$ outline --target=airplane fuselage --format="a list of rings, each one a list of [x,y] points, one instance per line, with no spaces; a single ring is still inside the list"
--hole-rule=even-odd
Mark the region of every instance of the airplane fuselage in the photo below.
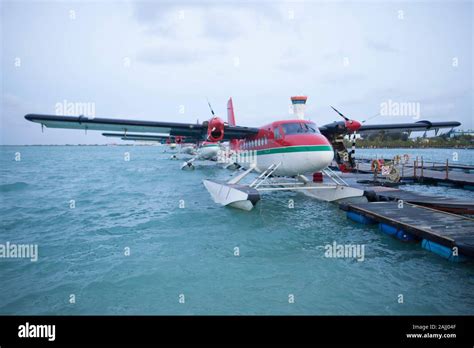
[[[250,160],[254,159],[255,165],[257,171],[264,171],[273,164],[280,164],[274,174],[281,176],[293,176],[301,174],[320,171],[330,165],[333,159],[334,155],[333,149],[328,139],[319,132],[318,128],[313,122],[305,120],[289,120],[274,122],[260,128],[258,134],[247,139],[238,141],[233,144],[233,150],[243,153],[249,153],[249,157],[243,156],[239,156],[239,164],[244,167],[249,167]]]
[[[216,159],[218,155],[220,150],[220,146],[219,143],[215,142],[209,142],[205,141],[198,147],[197,154],[199,158],[200,159],[205,160],[209,160]]]
[[[184,154],[193,155],[195,153],[195,149],[194,144],[192,144],[184,143],[180,145],[180,152]]]

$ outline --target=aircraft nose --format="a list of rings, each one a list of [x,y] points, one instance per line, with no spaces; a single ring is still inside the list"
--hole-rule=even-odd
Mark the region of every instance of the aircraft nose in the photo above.
[[[329,140],[324,136],[320,134],[302,134],[295,136],[289,136],[285,137],[285,142],[284,140],[286,146],[320,146],[322,150],[332,150],[332,146]]]
[[[331,146],[331,144],[329,140],[323,135],[322,134],[318,134],[317,136],[316,134],[317,140],[318,142],[322,144]]]

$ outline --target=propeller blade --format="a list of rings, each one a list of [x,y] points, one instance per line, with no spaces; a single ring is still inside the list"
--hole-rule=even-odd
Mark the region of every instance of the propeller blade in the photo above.
[[[215,114],[209,101],[208,99],[207,101],[212,115],[215,116]]]
[[[332,106],[330,107],[339,115],[343,118],[344,118],[345,121],[350,121],[350,119],[345,116]]]

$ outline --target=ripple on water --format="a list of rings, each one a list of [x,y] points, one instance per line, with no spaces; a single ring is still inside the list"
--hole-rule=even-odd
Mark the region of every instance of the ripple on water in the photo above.
[[[0,192],[4,192],[2,193],[9,192],[14,192],[23,190],[27,189],[29,185],[25,182],[13,182],[15,183],[7,184],[1,184],[0,187]]]

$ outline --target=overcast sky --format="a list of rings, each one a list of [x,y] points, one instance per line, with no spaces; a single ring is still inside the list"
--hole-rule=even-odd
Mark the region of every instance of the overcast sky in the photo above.
[[[264,2],[162,1],[54,2],[2,1],[1,25],[2,35],[1,66],[2,91],[0,144],[89,144],[110,142],[98,133],[44,128],[23,119],[26,113],[56,114],[58,103],[91,103],[97,117],[113,117],[181,122],[204,121],[210,117],[206,99],[208,98],[217,114],[225,118],[227,97],[233,96],[237,123],[246,126],[257,126],[279,119],[291,118],[288,111],[290,95],[308,95],[307,117],[321,125],[340,119],[328,106],[333,105],[348,116],[364,121],[380,112],[381,104],[390,100],[397,103],[419,103],[422,118],[434,121],[459,120],[465,129],[474,128],[473,87],[473,3],[469,1],[417,2],[332,2],[310,1],[298,2],[268,1]],[[414,122],[413,116],[376,116],[366,123]]]

